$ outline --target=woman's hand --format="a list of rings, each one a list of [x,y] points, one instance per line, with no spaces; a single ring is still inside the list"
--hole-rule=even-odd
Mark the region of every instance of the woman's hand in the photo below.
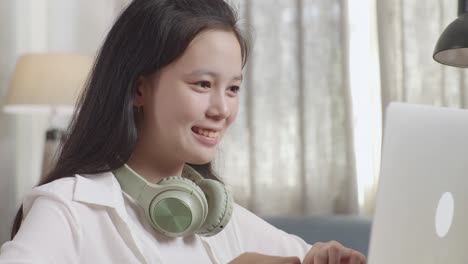
[[[366,264],[366,257],[362,254],[357,251],[345,247],[336,241],[332,241],[327,243],[318,243],[314,244],[311,250],[307,254],[304,259],[303,264]]]
[[[240,255],[231,261],[229,264],[248,264],[252,263],[259,264],[301,264],[300,258],[296,257],[290,257],[270,256],[252,252],[248,252]]]

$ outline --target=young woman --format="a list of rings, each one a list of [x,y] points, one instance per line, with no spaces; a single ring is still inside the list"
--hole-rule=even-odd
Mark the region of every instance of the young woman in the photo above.
[[[312,247],[299,238],[275,228],[232,201],[231,195],[213,172],[211,164],[218,144],[236,116],[238,109],[238,96],[242,80],[242,69],[248,57],[248,43],[239,29],[235,12],[222,0],[134,0],[120,16],[110,31],[101,49],[74,116],[56,166],[44,180],[27,195],[17,216],[12,232],[12,240],[3,245],[0,252],[0,263],[245,263],[365,263],[365,258],[361,254],[334,242],[316,244]]]

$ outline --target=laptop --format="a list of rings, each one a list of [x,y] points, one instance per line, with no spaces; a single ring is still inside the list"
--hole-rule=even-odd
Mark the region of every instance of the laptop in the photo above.
[[[463,110],[397,103],[391,103],[387,109],[384,135],[381,172],[371,234],[368,263],[373,264],[434,264],[468,264],[468,110]]]

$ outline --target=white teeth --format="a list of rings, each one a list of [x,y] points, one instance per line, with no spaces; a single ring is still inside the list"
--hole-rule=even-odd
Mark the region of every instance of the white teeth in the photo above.
[[[202,128],[196,128],[194,129],[196,133],[207,137],[213,138],[217,138],[219,136],[220,132],[216,132],[200,129]]]

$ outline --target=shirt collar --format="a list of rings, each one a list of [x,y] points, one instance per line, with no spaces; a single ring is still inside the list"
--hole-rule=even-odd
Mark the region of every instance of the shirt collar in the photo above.
[[[125,225],[118,225],[118,230],[122,233],[124,237],[128,237],[132,238],[128,242],[130,247],[134,250],[135,254],[139,257],[142,263],[149,263],[142,253],[141,248],[135,237],[129,224],[129,219],[126,211],[122,189],[121,189],[120,185],[112,172],[106,172],[104,173],[89,175],[76,175],[76,183],[73,197],[74,201],[106,207],[113,209],[122,220]]]

